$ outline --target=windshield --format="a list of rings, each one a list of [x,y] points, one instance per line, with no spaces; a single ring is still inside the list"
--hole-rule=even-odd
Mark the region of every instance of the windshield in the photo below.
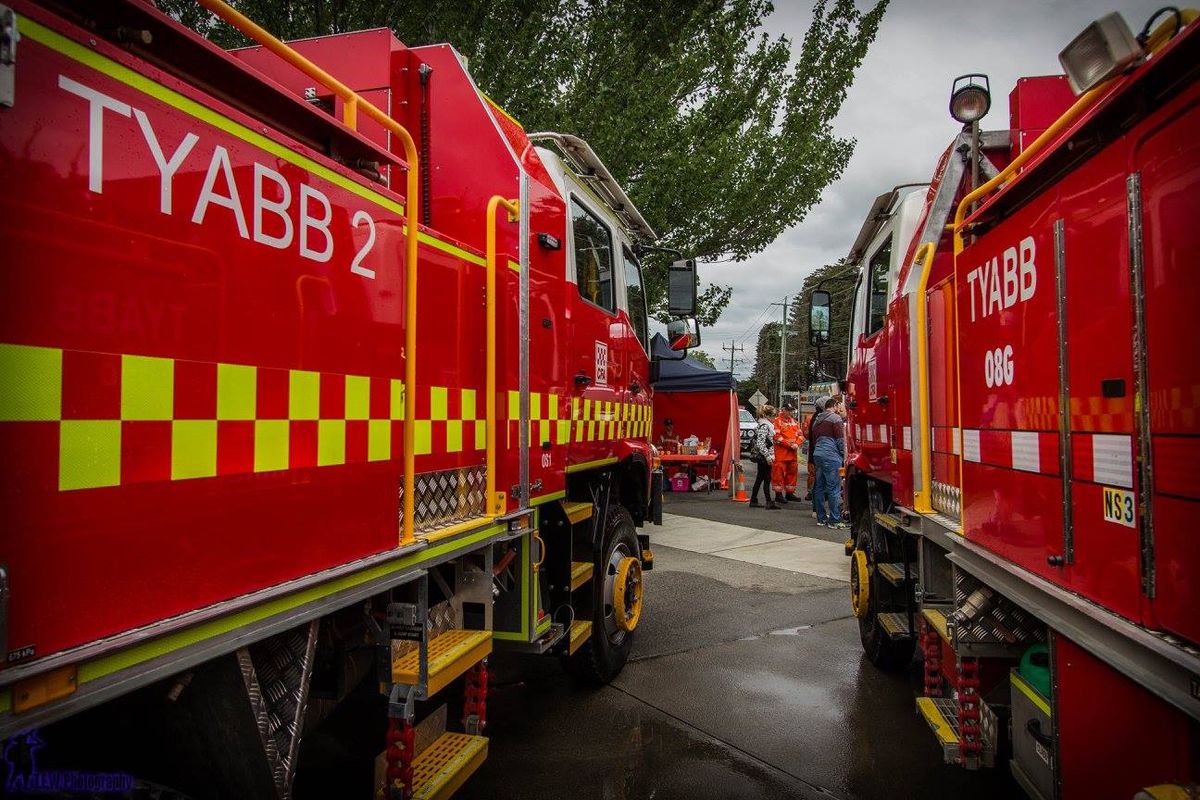
[[[739,410],[740,423],[754,423],[755,421],[753,416],[747,409],[743,408]]]

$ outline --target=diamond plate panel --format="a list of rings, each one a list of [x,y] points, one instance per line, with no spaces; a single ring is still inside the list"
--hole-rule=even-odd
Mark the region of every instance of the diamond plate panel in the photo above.
[[[1045,641],[1045,628],[1039,620],[1010,601],[1002,595],[961,570],[955,570],[955,610],[949,617],[954,629],[956,645],[990,645],[1022,651],[1030,645]]]
[[[448,470],[418,474],[415,478],[415,509],[414,530],[421,532],[430,532],[485,515],[487,466],[467,466]],[[398,492],[401,502],[399,524],[403,528],[403,483]]]
[[[307,701],[318,626],[317,620],[238,650],[237,657],[268,762],[272,770],[278,797],[284,800],[290,799],[295,765]]]
[[[957,487],[936,481],[931,481],[931,504],[934,509],[957,520],[961,518],[961,489]]]

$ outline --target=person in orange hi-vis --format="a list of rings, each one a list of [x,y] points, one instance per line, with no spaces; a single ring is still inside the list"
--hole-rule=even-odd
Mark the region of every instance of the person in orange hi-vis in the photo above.
[[[775,430],[775,459],[772,469],[772,488],[777,504],[799,499],[796,494],[798,467],[798,452],[803,439],[800,422],[794,416],[795,407],[789,403],[785,403],[773,423]]]

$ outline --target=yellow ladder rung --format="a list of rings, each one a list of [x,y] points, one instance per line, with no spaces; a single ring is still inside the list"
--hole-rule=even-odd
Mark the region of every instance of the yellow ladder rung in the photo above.
[[[431,697],[492,652],[492,632],[486,631],[453,629],[444,632],[428,642],[428,654],[427,696]],[[392,682],[405,685],[416,685],[419,680],[419,649],[414,648],[393,662]]]
[[[591,502],[587,501],[562,501],[562,507],[569,521],[573,525],[591,518],[593,514],[593,506]]]
[[[570,586],[572,591],[576,590],[587,583],[592,577],[594,569],[593,563],[585,562],[572,562],[571,579]]]
[[[592,621],[576,620],[571,624],[568,649],[568,654],[573,655],[590,637],[593,625]]]
[[[413,800],[445,800],[453,795],[486,759],[488,752],[488,739],[481,736],[447,732],[443,734],[413,759]]]

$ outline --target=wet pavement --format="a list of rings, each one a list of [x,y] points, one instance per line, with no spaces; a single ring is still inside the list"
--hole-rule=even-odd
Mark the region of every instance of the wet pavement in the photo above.
[[[1004,768],[972,773],[945,764],[926,724],[916,714],[913,700],[920,682],[919,664],[900,676],[881,673],[863,659],[843,580],[822,577],[824,552],[809,565],[787,555],[787,569],[740,559],[741,550],[789,545],[768,533],[782,533],[808,548],[842,539],[840,532],[817,528],[810,515],[795,509],[759,514],[714,495],[710,497],[673,496],[665,507],[671,514],[659,538],[664,541],[693,530],[707,542],[688,544],[702,553],[656,544],[656,569],[646,575],[646,606],[630,663],[612,685],[599,689],[576,688],[553,660],[500,655],[493,658],[493,683],[489,703],[490,757],[458,795],[464,798],[557,798],[619,800],[638,798],[1009,798],[1021,795]],[[744,525],[749,519],[759,530],[728,529],[733,547],[711,551],[711,534],[730,513]]]

